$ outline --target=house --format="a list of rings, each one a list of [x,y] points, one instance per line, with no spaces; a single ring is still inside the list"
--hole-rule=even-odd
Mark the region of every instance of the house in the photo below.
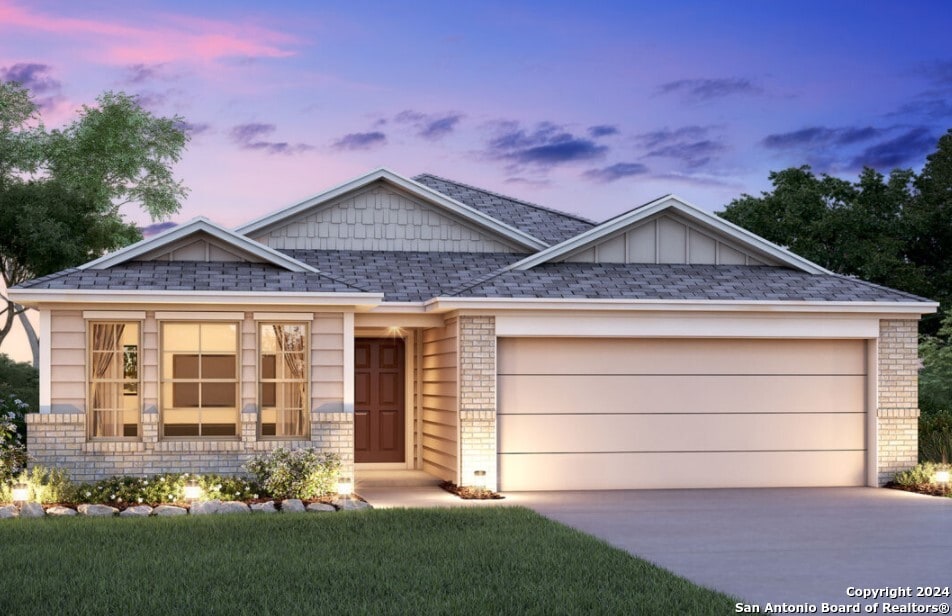
[[[465,486],[479,470],[497,490],[519,490],[878,485],[917,461],[917,320],[938,305],[905,293],[836,274],[670,195],[599,224],[428,174],[409,179],[382,168],[231,231],[202,217],[86,264],[31,281],[11,291],[14,300],[39,309],[42,335],[40,412],[29,417],[29,448],[37,463],[65,467],[76,480],[161,472],[238,472],[249,456],[278,447],[318,447],[340,454],[347,474],[374,469],[415,469]]]

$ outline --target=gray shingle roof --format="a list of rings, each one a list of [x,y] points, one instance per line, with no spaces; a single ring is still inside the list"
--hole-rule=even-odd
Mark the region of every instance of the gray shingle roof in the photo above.
[[[555,263],[541,265],[527,271],[507,271],[475,285],[455,291],[458,297],[636,299],[669,300],[705,300],[879,302],[904,302],[927,301],[916,296],[844,276],[811,274],[787,268],[763,266],[618,264]]]
[[[507,265],[522,259],[527,255],[503,253],[431,252],[341,251],[313,250],[281,250],[286,254],[333,276],[338,279],[371,292],[385,292],[385,301],[421,301],[453,292],[463,285],[495,273]]]
[[[19,288],[114,290],[163,290],[289,292],[327,292],[354,293],[367,291],[339,281],[328,275],[305,272],[293,272],[268,264],[227,262],[161,261],[130,261],[107,269],[70,269],[24,283]]]
[[[564,213],[440,177],[430,174],[421,174],[412,179],[417,182],[426,186],[522,231],[551,245],[559,243],[595,226],[595,223],[581,217]]]

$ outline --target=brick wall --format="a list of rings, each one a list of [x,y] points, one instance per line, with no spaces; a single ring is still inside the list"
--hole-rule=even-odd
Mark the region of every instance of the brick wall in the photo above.
[[[497,485],[496,426],[496,347],[495,318],[491,316],[459,316],[459,369],[460,471],[460,485],[472,485],[475,470],[486,470],[487,485],[494,490]]]
[[[881,320],[878,348],[878,402],[877,406],[878,476],[880,485],[892,480],[896,472],[915,466],[918,460],[918,322],[914,320]]]

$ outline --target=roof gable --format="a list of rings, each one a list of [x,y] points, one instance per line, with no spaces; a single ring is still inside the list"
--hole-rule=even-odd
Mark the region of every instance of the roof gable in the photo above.
[[[474,228],[495,238],[516,249],[526,251],[543,249],[548,245],[538,238],[422,184],[399,175],[387,169],[381,168],[347,182],[304,201],[273,213],[237,228],[234,232],[247,236],[263,236],[269,231],[329,204],[348,194],[365,189],[378,182],[386,183],[425,203],[443,215],[460,221],[469,227]]]
[[[692,229],[699,237],[698,242],[704,251],[715,255],[704,259],[712,264],[739,263],[781,265],[814,274],[830,274],[828,270],[804,258],[794,254],[740,227],[702,210],[673,195],[666,195],[606,221],[587,231],[528,257],[510,266],[510,270],[526,270],[542,264],[569,260],[596,261],[599,245],[614,253],[630,254],[631,248],[626,252],[624,244],[635,245],[644,253],[645,242],[640,242],[639,228],[644,229],[647,222],[656,221],[656,233],[663,230],[664,225],[684,227],[684,263],[690,263],[688,256]],[[651,250],[653,259],[646,255],[637,258],[632,262],[680,262],[661,254],[662,247],[659,240]],[[731,255],[729,259],[719,259],[721,246]],[[604,261],[624,262],[628,259],[615,256]],[[586,254],[589,249],[593,251],[591,256]],[[681,231],[672,228],[674,234]]]
[[[315,268],[222,227],[203,217],[198,217],[188,222],[79,266],[79,269],[103,270],[134,260],[141,261],[157,260],[162,261],[239,261],[270,264],[294,272],[318,272]]]

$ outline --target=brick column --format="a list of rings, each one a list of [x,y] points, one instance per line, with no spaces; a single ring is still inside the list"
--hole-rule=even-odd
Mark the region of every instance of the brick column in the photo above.
[[[878,348],[878,389],[877,422],[878,449],[877,453],[879,482],[881,486],[893,479],[896,473],[916,465],[918,460],[918,322],[914,320],[881,320]]]
[[[476,469],[486,471],[487,486],[494,490],[497,486],[496,401],[496,347],[495,318],[491,316],[459,316],[459,369],[460,485],[472,485]]]

